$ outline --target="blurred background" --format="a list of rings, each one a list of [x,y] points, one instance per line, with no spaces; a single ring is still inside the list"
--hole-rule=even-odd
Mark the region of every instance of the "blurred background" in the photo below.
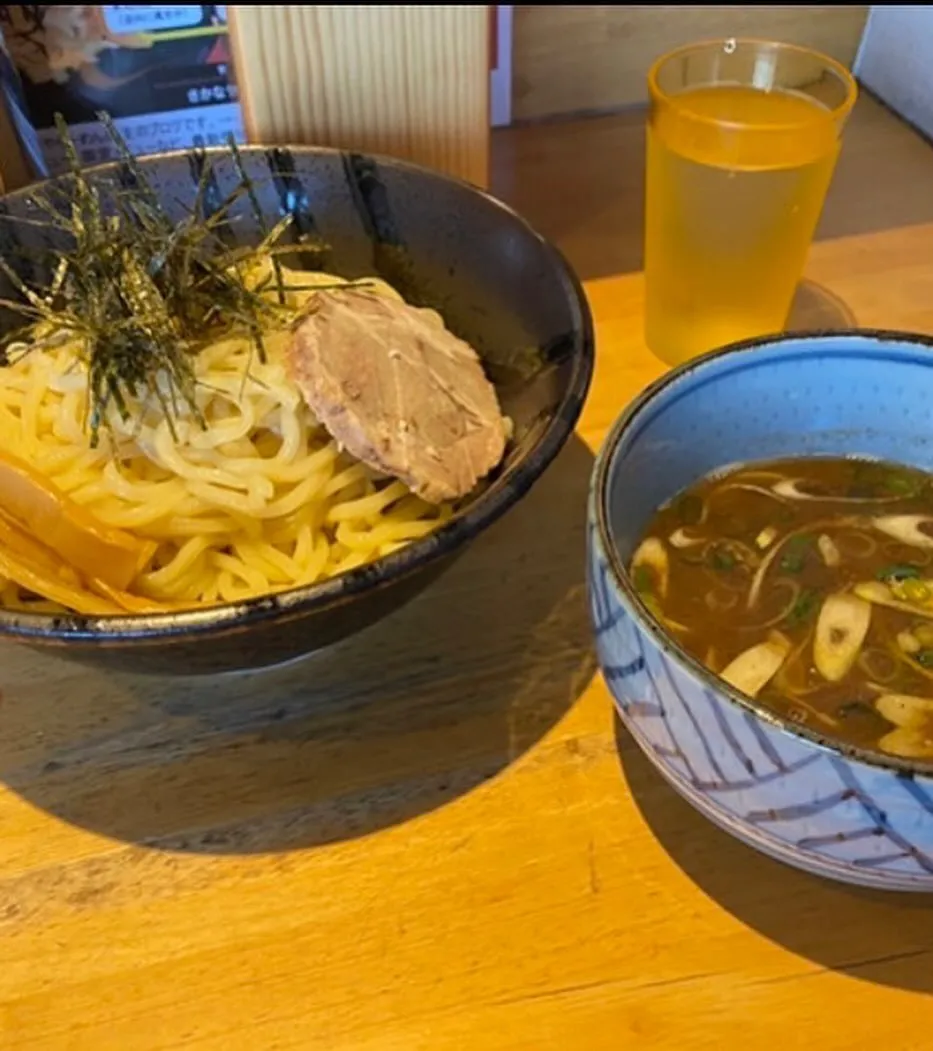
[[[0,11],[6,51],[1,62],[5,106],[0,123],[0,176],[10,189],[64,163],[52,123],[56,111],[64,115],[87,164],[107,159],[109,146],[93,117],[100,107],[112,113],[136,152],[222,143],[230,134],[242,141],[322,143],[406,157],[485,185],[520,210],[562,248],[584,278],[641,269],[645,76],[653,58],[689,40],[747,36],[810,45],[842,61],[856,72],[863,90],[849,127],[818,237],[840,236],[933,219],[933,154],[925,137],[933,131],[933,7],[926,5],[723,5],[715,6],[585,5],[172,5],[6,5]]]

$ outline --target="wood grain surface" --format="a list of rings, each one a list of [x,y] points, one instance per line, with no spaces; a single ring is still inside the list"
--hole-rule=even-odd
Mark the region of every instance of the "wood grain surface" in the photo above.
[[[854,59],[869,9],[861,5],[568,5],[516,5],[514,16],[513,84],[513,119],[522,120],[583,111],[604,110],[642,102],[646,99],[645,77],[653,60],[672,48],[697,40],[745,36],[779,40],[812,46],[849,64]]]
[[[484,5],[341,5],[231,5],[231,37],[247,135],[253,143],[329,145],[397,156],[452,173],[482,186],[487,183],[489,127],[489,7]]]
[[[266,674],[177,681],[104,674],[10,646],[0,647],[0,1043],[4,1051],[461,1051],[465,1048],[552,1051],[772,1049],[791,1039],[821,1051],[927,1051],[933,1026],[933,901],[865,892],[819,881],[756,854],[701,819],[660,780],[617,724],[594,664],[583,583],[584,503],[594,451],[624,402],[663,370],[641,343],[642,280],[638,275],[589,283],[598,332],[598,375],[577,435],[525,502],[475,544],[440,582],[394,618],[326,654]],[[796,323],[900,326],[933,333],[933,224],[817,245]]]

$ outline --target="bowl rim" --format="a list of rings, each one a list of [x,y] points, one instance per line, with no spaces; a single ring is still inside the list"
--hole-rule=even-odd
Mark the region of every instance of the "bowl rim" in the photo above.
[[[738,356],[763,348],[777,348],[786,343],[808,343],[808,353],[831,341],[856,341],[839,354],[861,357],[882,344],[905,344],[927,355],[933,350],[933,336],[895,330],[848,327],[844,329],[789,331],[736,342],[706,353],[674,367],[644,388],[623,410],[611,427],[599,451],[591,485],[591,505],[597,538],[623,606],[659,649],[673,658],[688,674],[717,695],[775,728],[834,754],[909,779],[917,775],[933,779],[933,760],[906,759],[844,742],[789,720],[735,689],[709,670],[660,625],[634,589],[626,567],[613,540],[609,522],[608,500],[616,451],[621,441],[655,400],[670,387],[699,372]]]
[[[484,189],[463,179],[402,159],[377,153],[359,152],[379,166],[400,169],[430,180],[457,185],[484,201],[534,239],[551,259],[559,281],[566,288],[571,312],[577,315],[572,333],[575,343],[570,377],[558,404],[535,441],[514,464],[507,468],[462,511],[430,533],[385,556],[322,581],[232,603],[163,613],[91,616],[69,613],[34,613],[0,609],[0,637],[28,643],[61,645],[154,643],[174,638],[207,637],[227,629],[239,629],[270,620],[298,618],[348,602],[360,595],[394,584],[450,555],[489,526],[519,501],[542,475],[573,432],[589,391],[595,362],[595,340],[593,318],[583,285],[563,253],[513,208]],[[358,152],[329,146],[252,143],[238,147],[244,157],[276,150],[298,155],[330,156],[338,160]],[[188,158],[192,149],[177,149],[138,156],[141,166]],[[65,172],[0,196],[0,203],[27,196],[37,189],[69,177]],[[121,160],[86,167],[87,174],[99,175],[120,169]],[[227,156],[225,146],[200,150],[208,156]]]

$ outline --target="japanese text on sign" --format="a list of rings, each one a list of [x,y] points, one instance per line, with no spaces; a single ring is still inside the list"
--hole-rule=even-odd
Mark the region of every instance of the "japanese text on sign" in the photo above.
[[[147,5],[103,5],[102,9],[107,27],[112,33],[119,34],[154,32],[192,27],[198,25],[202,18],[202,5],[179,5],[169,6]]]

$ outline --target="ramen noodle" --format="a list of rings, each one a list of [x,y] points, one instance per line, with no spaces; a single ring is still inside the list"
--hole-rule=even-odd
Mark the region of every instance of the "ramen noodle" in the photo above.
[[[198,420],[190,408],[179,403],[171,423],[158,405],[138,405],[125,421],[113,409],[96,448],[87,440],[88,378],[74,341],[32,353],[26,343],[8,347],[9,366],[0,370],[0,448],[10,450],[103,525],[151,543],[156,553],[128,588],[131,595],[173,608],[237,601],[319,581],[388,554],[431,531],[452,514],[450,505],[433,506],[412,495],[400,481],[385,479],[343,451],[318,422],[286,371],[285,356],[291,330],[285,325],[263,333],[265,361],[257,360],[255,345],[248,335],[220,337],[194,357]],[[298,312],[318,287],[342,282],[331,274],[291,271],[287,280],[289,303]],[[0,578],[0,604],[8,608],[47,610],[57,608],[8,579]],[[365,281],[372,291],[400,300],[390,285],[374,277]]]

